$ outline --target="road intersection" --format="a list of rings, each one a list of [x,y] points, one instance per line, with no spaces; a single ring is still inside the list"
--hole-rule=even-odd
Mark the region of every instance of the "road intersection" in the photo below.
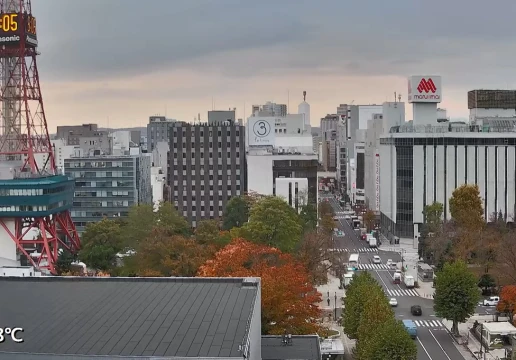
[[[418,348],[418,360],[463,360],[464,358],[458,350],[453,339],[444,325],[442,320],[435,316],[433,308],[433,300],[420,297],[416,289],[407,289],[404,284],[393,284],[394,269],[389,268],[386,264],[388,259],[401,266],[402,260],[402,249],[390,246],[386,251],[374,248],[370,249],[365,241],[360,239],[356,232],[345,219],[344,210],[333,196],[323,194],[320,201],[328,201],[337,215],[338,228],[342,231],[344,236],[335,237],[335,251],[360,254],[360,263],[358,267],[358,271],[369,271],[377,280],[384,290],[388,298],[397,298],[398,306],[394,308],[396,319],[412,319],[418,328],[418,337],[416,341]],[[419,305],[422,309],[422,316],[413,316],[410,312],[411,305]],[[373,258],[377,254],[381,259],[381,264],[373,264]]]

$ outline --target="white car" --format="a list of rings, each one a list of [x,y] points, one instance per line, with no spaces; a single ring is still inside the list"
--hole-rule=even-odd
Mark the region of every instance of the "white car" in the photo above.
[[[391,266],[392,262],[392,259],[388,259],[386,263],[387,266]]]
[[[373,263],[376,264],[381,264],[381,262],[382,262],[380,257],[377,255],[376,254],[373,258]]]
[[[398,305],[397,300],[396,298],[391,298],[389,301],[390,306],[395,307]]]
[[[498,296],[492,296],[487,299],[484,299],[483,304],[485,306],[496,306],[500,300]]]

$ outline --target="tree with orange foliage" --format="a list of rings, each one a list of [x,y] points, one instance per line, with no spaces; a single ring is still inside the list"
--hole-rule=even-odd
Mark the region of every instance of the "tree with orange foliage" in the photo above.
[[[509,285],[503,287],[500,296],[500,300],[497,306],[497,311],[506,313],[510,314],[511,319],[512,319],[516,309],[516,285]]]
[[[290,254],[286,254],[275,248],[249,242],[242,239],[236,239],[216,253],[214,258],[206,262],[198,271],[198,276],[211,277],[261,277],[262,317],[262,334],[282,335],[286,332],[293,334],[315,334],[321,329],[317,321],[320,316],[320,311],[317,305],[322,301],[321,295],[310,282],[308,273],[302,264],[296,261]]]

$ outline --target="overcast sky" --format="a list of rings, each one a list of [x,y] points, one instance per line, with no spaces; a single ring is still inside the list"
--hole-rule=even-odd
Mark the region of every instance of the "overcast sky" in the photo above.
[[[515,88],[516,29],[513,24],[516,7],[515,0],[435,0],[431,1],[337,0],[76,0],[32,0],[33,14],[37,19],[40,57],[38,63],[49,126],[52,133],[57,125],[92,122],[113,127],[145,126],[150,115],[166,113],[167,117],[191,121],[199,112],[204,120],[214,101],[216,109],[237,108],[237,117],[249,116],[251,104],[271,101],[286,103],[290,92],[290,107],[294,113],[305,89],[312,111],[312,125],[318,124],[320,117],[335,112],[339,103],[368,104],[394,100],[394,91],[402,94],[402,102],[406,99],[406,77],[415,74],[435,74],[443,76],[443,107],[455,118],[468,116],[466,91],[475,88]]]

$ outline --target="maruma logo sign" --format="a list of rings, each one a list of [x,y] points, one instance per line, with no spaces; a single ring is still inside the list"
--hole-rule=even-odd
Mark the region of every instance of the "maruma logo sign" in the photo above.
[[[421,95],[414,94],[413,97],[414,99],[423,100],[421,99],[428,100],[438,100],[440,99],[440,95],[430,94],[428,94],[429,92],[434,93],[438,90],[437,89],[432,79],[430,78],[427,80],[423,78],[420,82],[417,88],[417,89]],[[428,93],[426,94],[422,94],[423,92]]]

